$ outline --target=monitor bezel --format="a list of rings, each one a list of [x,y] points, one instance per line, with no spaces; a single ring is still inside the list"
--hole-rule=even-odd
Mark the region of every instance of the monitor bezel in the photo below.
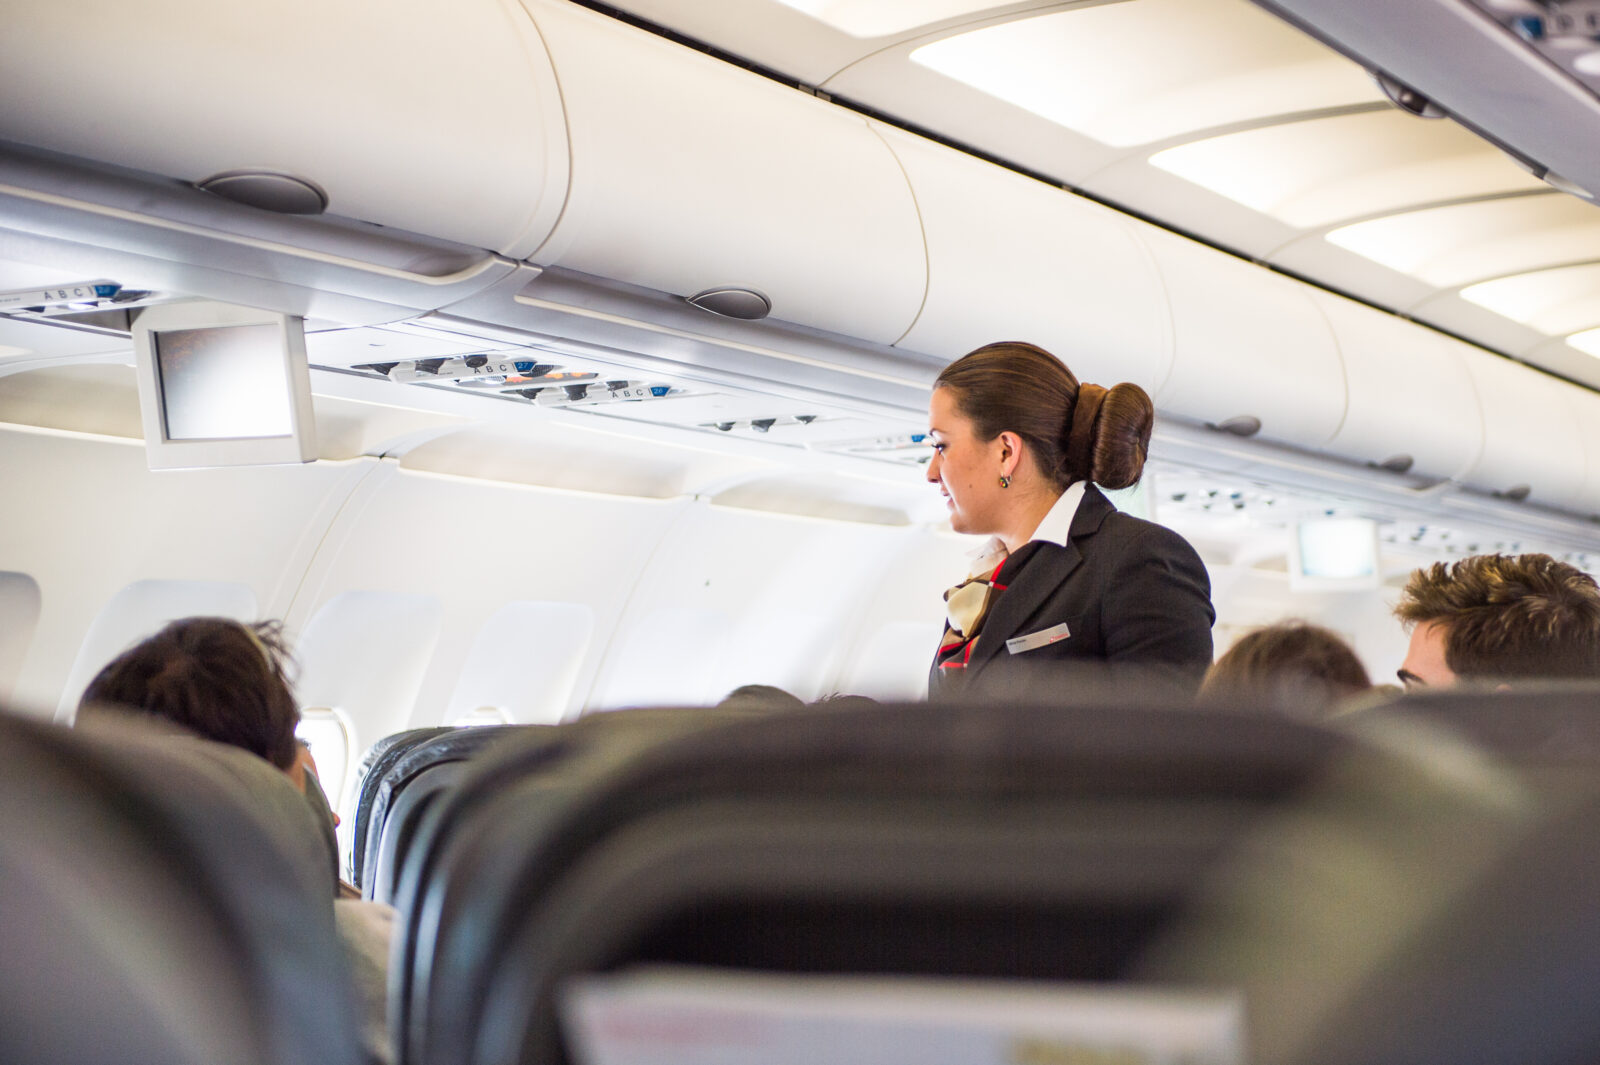
[[[1290,591],[1295,592],[1349,592],[1374,590],[1383,587],[1383,556],[1377,521],[1363,517],[1303,518],[1289,527],[1289,561],[1288,568]],[[1370,535],[1371,550],[1374,563],[1372,573],[1349,577],[1331,577],[1305,573],[1302,543],[1302,526],[1330,521],[1353,522],[1364,522]]]
[[[316,459],[315,425],[302,318],[284,313],[209,300],[187,300],[144,308],[132,322],[142,423],[148,462],[150,469],[189,469],[252,465],[303,464]],[[156,347],[159,333],[251,325],[273,325],[278,333],[278,353],[289,388],[291,431],[284,436],[199,439],[170,439],[166,434],[163,393]]]

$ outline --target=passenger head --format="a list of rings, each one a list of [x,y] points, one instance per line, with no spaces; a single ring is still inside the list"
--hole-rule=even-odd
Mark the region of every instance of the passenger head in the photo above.
[[[1038,493],[1057,495],[1075,481],[1090,481],[1112,489],[1133,486],[1142,474],[1154,418],[1153,404],[1142,388],[1125,382],[1108,389],[1079,381],[1055,356],[1032,344],[1004,341],[982,347],[951,363],[938,375],[930,402],[930,433],[936,454],[929,464],[928,481],[940,483],[951,501],[953,527],[962,532],[997,532],[1000,513],[1018,497]]]
[[[276,622],[245,625],[231,619],[200,617],[175,621],[113,660],[90,682],[80,705],[80,713],[97,711],[111,706],[170,721],[206,738],[251,751],[294,777],[299,755],[295,734],[300,715],[285,672],[287,656]]]
[[[1209,670],[1200,690],[1200,701],[1215,705],[1269,705],[1293,716],[1313,719],[1325,716],[1338,701],[1368,692],[1372,687],[1368,674],[1354,651],[1334,632],[1298,620],[1258,628],[1238,640]]]
[[[730,692],[719,703],[719,707],[758,710],[789,710],[802,708],[805,704],[801,699],[785,690],[772,685],[758,684],[747,684],[739,687]]]
[[[1448,566],[1440,562],[1413,572],[1396,607],[1396,614],[1411,630],[1410,646],[1399,676],[1407,688],[1449,686],[1459,679],[1550,678],[1600,678],[1600,586],[1586,573],[1543,554],[1471,556]]]

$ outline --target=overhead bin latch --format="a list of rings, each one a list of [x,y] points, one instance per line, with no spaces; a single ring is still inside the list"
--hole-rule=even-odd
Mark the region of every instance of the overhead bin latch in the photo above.
[[[705,290],[685,299],[688,303],[701,309],[720,316],[743,320],[760,320],[768,316],[772,309],[770,299],[755,289],[736,287],[721,287]]]

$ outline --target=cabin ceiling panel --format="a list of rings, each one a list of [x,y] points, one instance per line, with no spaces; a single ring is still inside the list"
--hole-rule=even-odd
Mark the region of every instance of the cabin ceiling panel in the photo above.
[[[910,60],[1106,145],[1125,147],[1165,140],[1188,133],[1299,112],[1383,101],[1380,93],[1360,68],[1256,9],[1235,0],[1140,0],[1078,8],[1004,22],[922,45],[911,53]]]
[[[1347,219],[1390,212],[1414,205],[1513,192],[1546,190],[1547,186],[1513,164],[1503,153],[1451,122],[1419,122],[1416,117],[1391,109],[1280,124],[1201,140],[1155,153],[1150,163],[1302,230]]]
[[[1326,234],[1330,242],[1440,288],[1453,288],[1492,278],[1590,260],[1600,261],[1600,207],[1551,190],[1541,194],[1446,206],[1398,214],[1341,227]]]

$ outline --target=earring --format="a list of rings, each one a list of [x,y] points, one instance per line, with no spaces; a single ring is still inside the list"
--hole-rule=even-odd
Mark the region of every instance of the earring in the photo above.
[[[1000,486],[1003,489],[1009,488],[1012,479],[1007,475],[1002,475],[999,480]]]

